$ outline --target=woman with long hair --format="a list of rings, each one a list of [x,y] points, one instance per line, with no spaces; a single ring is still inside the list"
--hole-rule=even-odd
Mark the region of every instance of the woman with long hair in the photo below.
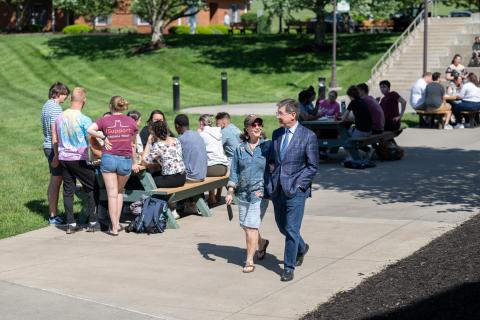
[[[462,123],[463,118],[461,112],[468,111],[472,112],[480,110],[480,94],[479,81],[477,77],[474,73],[469,73],[466,78],[466,81],[463,85],[460,91],[457,95],[457,99],[461,99],[460,103],[453,104],[453,112],[455,116],[456,125],[453,127],[457,129],[461,129],[465,127]]]
[[[136,135],[138,131],[136,122],[129,116],[122,113],[128,109],[129,102],[120,96],[115,96],[111,98],[109,105],[111,116],[100,118],[88,128],[88,132],[91,136],[99,138],[105,141],[102,153],[100,170],[105,184],[108,198],[108,209],[111,222],[111,228],[109,234],[116,236],[121,229],[119,221],[123,205],[123,190],[125,185],[129,178],[131,171],[138,172],[139,170],[136,157],[135,146]]]

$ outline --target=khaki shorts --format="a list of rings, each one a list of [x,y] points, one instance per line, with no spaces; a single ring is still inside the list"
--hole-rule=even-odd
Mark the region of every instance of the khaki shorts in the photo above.
[[[451,105],[447,103],[444,102],[440,107],[436,108],[426,108],[426,111],[431,112],[449,111],[452,109]]]

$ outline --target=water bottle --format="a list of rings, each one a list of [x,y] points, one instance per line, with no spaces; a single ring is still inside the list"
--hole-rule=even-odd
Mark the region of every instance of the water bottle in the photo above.
[[[346,104],[345,100],[342,100],[341,103],[341,112],[343,115],[346,111]]]

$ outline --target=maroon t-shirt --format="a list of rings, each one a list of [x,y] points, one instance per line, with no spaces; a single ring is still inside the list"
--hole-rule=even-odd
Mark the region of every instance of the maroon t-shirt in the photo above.
[[[122,114],[120,115],[115,115],[99,118],[96,122],[99,130],[103,132],[112,145],[112,149],[107,150],[103,147],[103,152],[107,154],[118,155],[120,156],[131,157],[132,153],[132,140],[138,131],[136,122],[130,117]]]
[[[385,120],[384,113],[381,106],[378,103],[373,97],[369,96],[366,96],[362,98],[364,100],[368,107],[372,120],[372,130],[382,131],[384,130]]]
[[[392,119],[399,116],[399,100],[400,96],[397,92],[393,91],[392,91],[388,93],[381,99],[380,104],[383,110],[386,122],[392,122]]]

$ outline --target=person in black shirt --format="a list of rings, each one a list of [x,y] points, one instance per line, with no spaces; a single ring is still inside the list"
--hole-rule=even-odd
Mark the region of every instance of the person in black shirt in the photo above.
[[[343,117],[343,121],[347,120],[350,112],[353,112],[355,120],[355,127],[350,129],[350,135],[353,137],[366,137],[371,135],[372,127],[372,121],[368,106],[360,97],[359,91],[356,86],[350,86],[348,90],[347,89],[347,94],[351,100],[348,106],[347,111]]]

